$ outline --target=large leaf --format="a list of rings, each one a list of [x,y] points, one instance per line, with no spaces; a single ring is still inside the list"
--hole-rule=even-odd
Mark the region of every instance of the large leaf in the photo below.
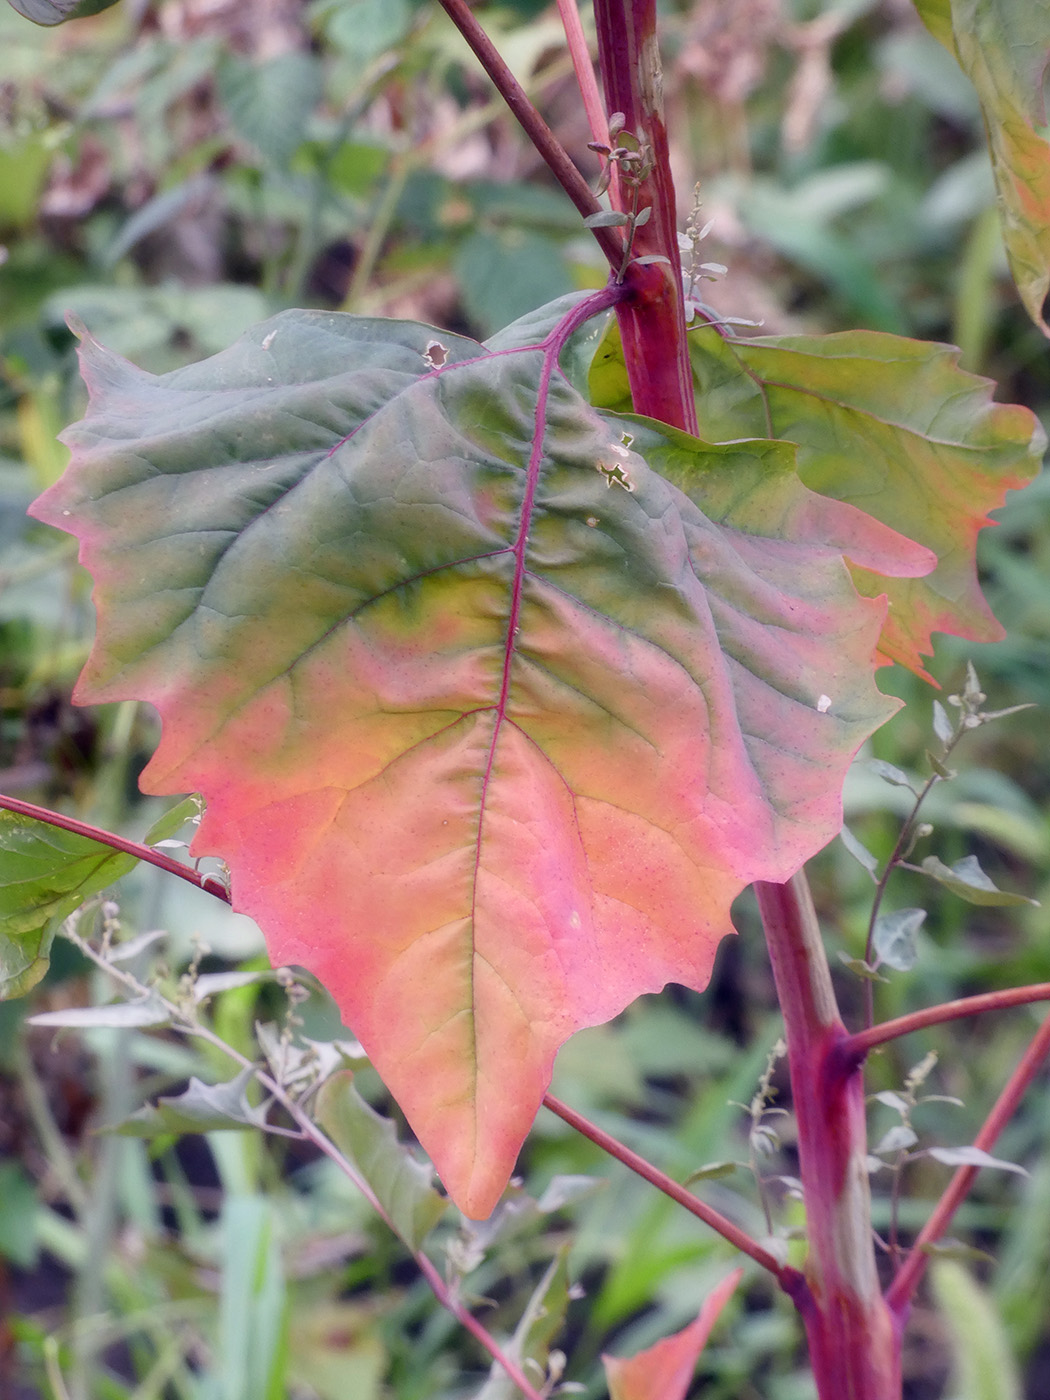
[[[610,1390],[610,1400],[684,1400],[699,1358],[714,1325],[740,1280],[743,1270],[737,1269],[718,1285],[707,1298],[697,1318],[683,1330],[658,1342],[630,1358],[602,1357]]]
[[[753,436],[786,439],[798,444],[799,475],[812,490],[855,505],[936,553],[939,566],[927,578],[887,581],[860,567],[852,571],[862,593],[889,595],[890,607],[880,646],[882,655],[924,675],[923,660],[932,650],[931,633],[938,631],[984,642],[1004,635],[980,592],[975,561],[976,536],[1009,489],[1021,486],[1037,472],[1046,437],[1028,409],[992,403],[990,382],[959,369],[956,349],[863,330],[825,336],[725,339],[709,326],[689,334],[696,383],[698,414],[703,434],[717,441]],[[602,402],[617,401],[616,346],[595,362]]]
[[[192,850],[228,861],[235,907],[259,919],[275,962],[305,964],[328,986],[463,1210],[484,1217],[498,1200],[566,1037],[672,980],[703,988],[735,894],[752,879],[784,880],[841,826],[840,784],[855,748],[896,709],[871,680],[884,604],[857,597],[841,555],[892,573],[921,573],[933,558],[856,510],[806,491],[795,475],[788,446],[764,443],[712,448],[657,424],[599,416],[555,369],[565,327],[537,346],[496,351],[425,326],[292,311],[258,327],[213,360],[156,378],[86,339],[81,356],[92,399],[87,418],[69,432],[72,468],[33,511],[81,537],[81,557],[95,575],[99,636],[76,693],[80,703],[141,697],[160,709],[164,739],[141,781],[148,792],[202,791],[208,808]]]
[[[136,865],[135,859],[93,840],[0,808],[0,999],[22,995],[43,978],[49,965],[49,952],[58,924],[86,899],[110,885]]]
[[[1050,334],[1043,308],[1050,285],[1050,158],[1044,85],[1050,57],[1050,13],[1042,0],[919,0],[918,10],[932,33],[952,52],[976,88],[985,119],[1006,246],[1012,273],[1028,313],[1046,334]]]

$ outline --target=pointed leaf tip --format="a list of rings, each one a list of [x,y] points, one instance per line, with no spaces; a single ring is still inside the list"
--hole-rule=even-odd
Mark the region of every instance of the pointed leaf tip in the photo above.
[[[735,1290],[743,1274],[743,1269],[737,1268],[713,1290],[705,1302],[697,1319],[680,1332],[664,1339],[630,1358],[619,1358],[603,1355],[602,1359],[610,1392],[610,1400],[684,1400],[701,1354],[714,1324]]]

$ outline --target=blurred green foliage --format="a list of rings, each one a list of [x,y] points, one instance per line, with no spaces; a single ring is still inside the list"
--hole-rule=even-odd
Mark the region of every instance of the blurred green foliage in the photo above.
[[[91,640],[90,599],[66,542],[25,519],[25,506],[65,463],[55,436],[82,403],[65,316],[72,311],[111,347],[158,372],[217,351],[251,323],[292,304],[415,317],[483,336],[554,296],[605,278],[578,216],[551,185],[436,6],[414,0],[321,0],[283,7],[229,0],[128,0],[92,18],[47,31],[0,6],[0,788],[138,835],[158,813],[134,788],[155,736],[151,717],[131,704],[79,713],[68,697]],[[26,1013],[111,999],[111,988],[67,949],[32,999],[0,1006],[0,1392],[91,1400],[343,1400],[451,1400],[480,1392],[489,1361],[432,1298],[398,1242],[332,1164],[279,1137],[216,1131],[184,1140],[95,1134],[191,1078],[227,1082],[232,1068],[210,1045],[128,1027],[61,1034],[20,1025]],[[684,224],[697,180],[712,254],[730,270],[708,293],[719,313],[760,320],[768,332],[868,328],[958,342],[965,366],[998,379],[1001,394],[1050,418],[1050,356],[1007,279],[977,99],[958,69],[905,5],[871,0],[676,0],[665,5],[666,82]],[[600,1396],[600,1350],[633,1351],[686,1324],[734,1258],[728,1247],[543,1112],[500,1218],[484,1228],[445,1219],[430,1253],[473,1261],[465,1286],[491,1331],[509,1337],[562,1245],[572,1238],[565,1333],[569,1378]],[[645,997],[613,1024],[580,1034],[561,1054],[554,1091],[682,1180],[709,1161],[748,1161],[749,1103],[780,1028],[756,918],[746,896],[709,993]],[[1050,902],[1050,586],[1050,486],[1044,476],[982,536],[983,583],[1008,638],[976,649],[945,641],[933,669],[950,692],[971,653],[993,707],[1040,706],[974,733],[924,813],[935,829],[918,850],[950,864],[972,852],[998,886]],[[1050,1390],[1050,1100],[1034,1094],[996,1150],[1030,1167],[1030,1179],[985,1172],[957,1225],[997,1259],[975,1292],[944,1271],[939,1306],[999,1319],[1031,1400]],[[1050,975],[1043,911],[971,907],[919,875],[896,875],[887,908],[925,907],[917,968],[876,988],[880,1016]],[[966,1143],[1023,1049],[1038,1013],[1023,1011],[916,1036],[872,1058],[871,1090],[894,1090],[929,1049],[942,1054],[930,1087],[965,1104],[922,1104],[914,1125],[926,1143]],[[752,1271],[702,1360],[704,1400],[800,1400],[813,1394],[790,1305]],[[257,932],[207,899],[140,870],[121,883],[120,938],[160,927],[170,932],[128,966],[176,982],[203,940],[205,973],[262,966]],[[849,825],[880,861],[888,856],[911,798],[864,766],[871,755],[925,777],[933,695],[910,675],[886,672],[884,684],[908,703],[859,760],[845,795]],[[587,139],[553,10],[521,0],[481,10],[485,25],[585,170]],[[218,991],[200,1015],[241,1054],[257,1056],[254,1023],[297,1016],[297,1034],[323,1041],[342,1034],[329,1004],[316,991],[300,1006],[270,982]],[[837,842],[814,863],[812,878],[830,948],[861,956],[874,887],[861,865]],[[906,1357],[908,1400],[930,1400],[981,1360],[923,1297]],[[758,1236],[767,1232],[758,1192],[746,1167],[695,1188]],[[902,1227],[921,1223],[947,1172],[926,1158],[907,1167]],[[803,1224],[789,1182],[768,1185],[782,1234]],[[783,1147],[764,1174],[791,1176],[791,1129],[776,1119]],[[390,1109],[367,1067],[354,1080],[369,1103]],[[859,1012],[864,987],[842,971],[843,1004]],[[873,1133],[892,1127],[892,1112],[873,1106]]]

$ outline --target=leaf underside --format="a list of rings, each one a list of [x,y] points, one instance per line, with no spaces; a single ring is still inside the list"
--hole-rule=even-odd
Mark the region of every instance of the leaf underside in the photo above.
[[[784,880],[839,830],[841,780],[858,745],[898,707],[871,679],[885,604],[857,596],[844,562],[898,576],[928,571],[933,556],[852,507],[812,493],[798,481],[789,444],[751,441],[714,447],[642,419],[596,413],[557,370],[558,339],[495,351],[422,325],[290,311],[254,329],[221,356],[154,378],[86,338],[81,361],[92,399],[87,417],[68,431],[72,467],[33,507],[37,517],[77,534],[94,579],[99,635],[75,695],[80,703],[143,698],[160,711],[164,737],[141,782],[148,793],[202,792],[208,808],[192,849],[229,862],[234,903],[263,926],[274,962],[306,965],[327,985],[464,1212],[486,1216],[501,1194],[565,1038],[672,980],[703,989],[735,895],[753,879]]]

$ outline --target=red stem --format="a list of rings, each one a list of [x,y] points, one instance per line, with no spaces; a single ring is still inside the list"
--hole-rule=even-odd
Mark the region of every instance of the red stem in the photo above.
[[[782,1264],[730,1220],[702,1202],[684,1187],[653,1166],[649,1162],[563,1102],[549,1093],[544,1096],[543,1105],[607,1153],[681,1205],[776,1277],[782,1287],[793,1296],[801,1281],[797,1270]]]
[[[931,1026],[993,1010],[1000,1010],[1050,999],[1050,983],[1040,983],[957,999],[901,1016],[848,1036],[841,1046],[840,1052],[844,1061],[861,1061],[872,1049],[908,1034]]]
[[[513,75],[497,50],[463,0],[441,0],[442,6],[475,54],[484,69],[528,137],[572,202],[585,218],[601,210],[601,205],[585,180]],[[623,242],[613,228],[599,228],[591,230],[613,269],[618,270],[623,258]]]
[[[231,902],[229,894],[215,876],[202,874],[193,868],[165,855],[149,845],[132,841],[105,830],[66,816],[58,812],[0,794],[0,808],[10,811],[87,838],[148,863],[179,877],[227,903]]]
[[[897,1314],[908,1305],[925,1271],[929,1258],[925,1248],[943,1237],[955,1213],[967,1195],[980,1168],[975,1166],[964,1166],[957,1170],[931,1216],[916,1239],[907,1259],[887,1290],[887,1303]],[[1050,1053],[1050,1015],[1035,1036],[975,1138],[974,1145],[984,1151],[990,1151],[1003,1129],[1015,1113],[1025,1092]]]
[[[608,130],[607,121],[595,72],[576,0],[556,0],[566,37],[567,45],[569,50],[593,140],[598,143],[608,143]]]
[[[677,211],[662,104],[662,86],[656,30],[656,0],[595,0],[599,54],[607,111],[624,113],[625,128],[651,149],[655,165],[640,190],[639,211],[652,208],[650,221],[636,230],[632,250],[635,256],[657,255],[667,259],[667,264],[630,265],[626,279],[635,296],[616,308],[635,411],[696,435],[697,420],[686,338],[680,257],[677,241]]]
[[[413,1257],[438,1300],[464,1328],[474,1336],[529,1400],[543,1400],[543,1396],[530,1383],[517,1363],[501,1349],[492,1336],[448,1288],[437,1269],[426,1255],[420,1252]]]
[[[807,883],[801,873],[786,885],[760,883],[755,886],[785,1027],[809,1245],[806,1273],[809,1293],[796,1300],[807,1330],[815,1381],[822,1400],[900,1400],[900,1317],[887,1307],[880,1292],[873,1244],[863,1083],[859,1063],[844,1068],[841,1047],[848,1037],[837,1007],[828,966]]]

